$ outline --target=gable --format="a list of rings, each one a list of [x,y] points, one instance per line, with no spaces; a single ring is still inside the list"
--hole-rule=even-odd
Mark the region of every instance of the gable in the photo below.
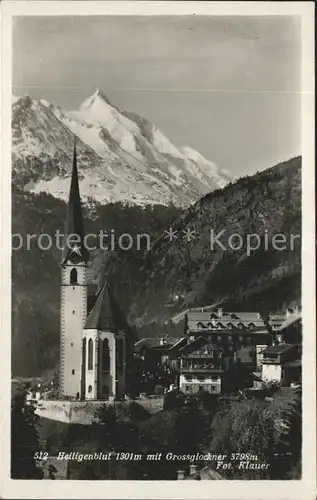
[[[219,352],[223,350],[217,346],[213,344],[207,339],[203,337],[199,337],[186,345],[180,351],[181,354],[187,356],[210,355],[217,351]]]

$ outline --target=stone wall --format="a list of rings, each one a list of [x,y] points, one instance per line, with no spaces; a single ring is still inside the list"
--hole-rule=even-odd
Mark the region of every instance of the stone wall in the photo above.
[[[96,410],[104,405],[110,405],[114,404],[119,406],[128,405],[133,400],[124,402],[102,401],[76,401],[54,400],[40,400],[36,409],[36,414],[41,417],[67,423],[76,423],[86,425],[91,425],[96,420],[94,415]],[[153,397],[151,398],[139,398],[135,400],[135,403],[139,404],[151,413],[155,413],[163,409],[163,397]]]

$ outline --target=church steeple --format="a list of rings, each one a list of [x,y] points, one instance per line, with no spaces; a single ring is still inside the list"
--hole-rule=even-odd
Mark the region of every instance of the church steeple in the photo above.
[[[68,216],[65,229],[65,234],[63,254],[62,265],[69,261],[72,263],[77,263],[82,262],[87,263],[89,256],[88,252],[84,244],[84,228],[82,211],[79,188],[77,163],[76,140],[75,138],[73,158],[73,164],[71,182],[68,206]],[[76,235],[76,239],[75,237],[70,238],[70,235]]]

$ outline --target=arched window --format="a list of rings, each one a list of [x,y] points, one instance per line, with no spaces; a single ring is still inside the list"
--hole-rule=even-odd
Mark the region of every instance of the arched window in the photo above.
[[[92,370],[93,368],[93,340],[91,339],[89,339],[88,344],[88,370]]]
[[[70,276],[70,284],[77,284],[77,271],[74,267],[71,271]]]
[[[119,338],[117,341],[117,347],[116,351],[117,357],[116,361],[118,369],[122,369],[123,364],[124,346],[124,340]]]
[[[110,367],[110,363],[109,346],[109,342],[107,338],[105,338],[102,343],[102,370],[107,371],[109,371]]]

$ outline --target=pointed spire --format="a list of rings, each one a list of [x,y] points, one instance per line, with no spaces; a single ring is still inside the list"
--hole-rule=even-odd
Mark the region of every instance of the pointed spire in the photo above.
[[[119,330],[127,330],[128,326],[124,314],[120,309],[106,281],[99,292],[95,303],[86,321],[84,329],[96,329],[102,331],[107,331],[116,332]]]
[[[69,259],[71,262],[76,263],[83,261],[87,263],[89,257],[88,252],[84,245],[84,230],[83,219],[79,188],[77,162],[76,139],[75,135],[73,158],[73,164],[70,190],[68,206],[68,216],[65,230],[65,234],[63,256],[63,264]],[[76,237],[74,236],[70,238],[70,235],[76,235]]]

